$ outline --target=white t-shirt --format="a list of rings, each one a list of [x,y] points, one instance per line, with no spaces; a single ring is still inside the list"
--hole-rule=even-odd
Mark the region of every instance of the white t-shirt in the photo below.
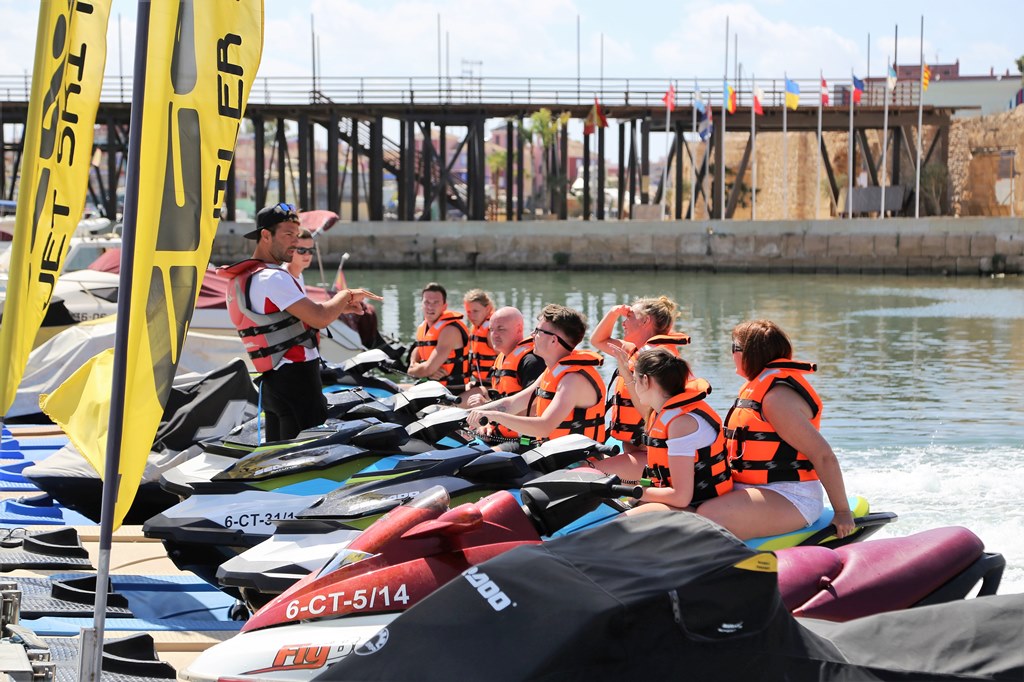
[[[268,314],[283,311],[299,300],[305,297],[305,285],[281,266],[269,265],[250,277],[249,292],[250,303],[254,312]],[[288,363],[315,360],[320,357],[317,349],[303,346],[296,346],[287,351],[278,366]]]
[[[717,437],[717,431],[713,425],[700,415],[691,413],[691,417],[697,421],[698,427],[696,431],[686,436],[667,440],[668,456],[684,456],[692,458],[698,449],[708,447],[714,443]]]

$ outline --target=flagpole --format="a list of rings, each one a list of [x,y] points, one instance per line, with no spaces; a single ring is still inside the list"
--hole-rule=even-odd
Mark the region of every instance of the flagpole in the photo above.
[[[690,201],[690,205],[689,209],[691,221],[695,219],[695,197],[697,178],[697,171],[695,161],[695,156],[691,153],[690,155],[692,176],[693,180],[691,184]],[[696,102],[699,91],[699,87],[695,81],[694,93],[691,97],[692,127],[692,134],[691,143],[697,136],[697,120],[696,116],[697,110]]]
[[[854,164],[854,100],[856,88],[853,82],[854,75],[851,69],[851,82],[849,96],[849,123],[848,146],[848,192],[846,204],[848,218],[852,218],[852,199]]]
[[[822,117],[823,101],[825,94],[825,82],[823,76],[823,72],[819,69],[819,100],[817,124],[816,176],[814,220],[819,219],[820,201],[821,168],[822,164],[821,154],[822,138]]]
[[[666,104],[666,121],[665,128],[666,138],[664,160],[662,165],[661,194],[661,220],[665,221],[666,203],[666,199],[667,193],[666,189],[669,146],[671,141],[669,127],[670,129],[670,118],[672,109]],[[682,159],[678,159],[676,164],[681,163]]]
[[[751,220],[756,220],[757,173],[756,133],[756,115],[754,102],[756,97],[756,79],[753,73],[751,75],[751,91],[752,95],[751,106],[751,122],[752,180],[751,209]]]
[[[725,160],[726,118],[727,99],[728,95],[725,86],[728,76],[728,64],[729,52],[728,48],[729,20],[729,16],[726,17],[725,46],[725,66],[723,74],[723,89],[720,143],[722,147],[720,156],[721,160],[721,168],[719,169],[720,181],[720,212],[719,219],[725,220],[725,196],[726,192],[725,183]]]
[[[919,90],[919,99],[917,129],[917,143],[916,166],[915,189],[915,218],[920,218],[920,191],[921,177],[922,143],[923,107],[924,85],[924,75],[925,65],[923,53],[923,44],[924,18],[922,14],[921,19],[920,44],[920,67]]]
[[[784,72],[783,128],[782,149],[783,183],[783,219],[788,219],[788,176],[787,153],[787,127],[788,97],[788,75]]]
[[[889,89],[889,75],[886,71],[884,87],[884,99],[883,132],[881,162],[882,167],[879,220],[885,217],[885,203],[887,176],[887,154],[888,132]]]
[[[132,277],[131,261],[134,253],[142,122],[150,15],[150,3],[140,2],[138,6],[133,87],[133,98],[129,126],[129,145],[122,236],[121,269],[115,331],[114,361],[110,411],[104,470],[96,581],[96,592],[93,628],[82,628],[79,679],[83,682],[99,682],[101,677],[104,629],[115,509],[119,484],[119,460],[124,421],[124,405]]]

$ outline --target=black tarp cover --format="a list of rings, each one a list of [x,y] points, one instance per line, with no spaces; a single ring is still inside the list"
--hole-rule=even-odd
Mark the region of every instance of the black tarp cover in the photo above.
[[[480,565],[475,573],[454,580],[397,619],[372,641],[322,673],[316,680],[734,680],[1021,679],[1021,606],[1024,600],[988,598],[959,603],[933,617],[922,609],[888,616],[899,626],[890,633],[883,616],[825,628],[810,630],[787,612],[779,597],[773,556],[752,551],[720,527],[692,514],[669,512],[617,519],[595,529],[538,545],[518,548]],[[975,629],[960,637],[936,638],[931,630],[942,627],[941,618],[956,619],[952,627],[960,627],[959,610],[985,613]],[[984,640],[988,629],[1010,628],[994,645]],[[892,658],[871,654],[873,640],[894,653]],[[1003,655],[1012,641],[1017,653]]]

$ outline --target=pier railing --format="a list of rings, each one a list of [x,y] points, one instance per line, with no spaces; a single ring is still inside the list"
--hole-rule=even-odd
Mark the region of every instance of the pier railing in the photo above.
[[[723,79],[605,78],[539,78],[454,76],[378,77],[286,77],[268,76],[256,78],[249,100],[252,104],[276,105],[305,104],[329,101],[336,104],[421,105],[523,105],[528,107],[591,106],[596,97],[604,107],[660,107],[670,83],[675,89],[676,106],[688,107],[699,99],[717,109],[722,104]],[[750,106],[755,85],[764,92],[763,106],[782,106],[785,102],[785,82],[783,78],[750,80],[746,78],[729,83],[737,92],[738,106]],[[28,101],[32,76],[24,75],[0,75],[0,100],[11,103]],[[132,80],[130,76],[106,76],[102,82],[101,101],[108,103],[130,103],[132,98]],[[918,81],[899,81],[889,103],[895,106],[917,106],[919,99]],[[800,85],[800,107],[817,107],[820,90],[820,79],[793,79]],[[841,79],[827,79],[831,106],[847,106],[850,80],[846,77]],[[885,93],[884,79],[870,79],[860,106],[883,106]]]

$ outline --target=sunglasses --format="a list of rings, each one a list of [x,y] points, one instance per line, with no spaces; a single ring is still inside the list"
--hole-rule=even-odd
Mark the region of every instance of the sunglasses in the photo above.
[[[293,250],[296,254],[305,255],[312,255],[315,251],[315,247],[297,247]]]
[[[743,348],[739,345],[734,342],[733,342],[731,346],[732,351],[733,353],[737,353],[737,352],[741,353],[743,352]]]
[[[548,335],[553,337],[567,350],[572,351],[573,347],[568,344],[564,339],[557,334],[549,331],[538,328],[533,329],[533,336],[540,334]]]
[[[284,217],[277,222],[285,222],[287,221],[299,223],[298,211],[295,205],[290,203],[281,202],[273,207],[273,211]]]

